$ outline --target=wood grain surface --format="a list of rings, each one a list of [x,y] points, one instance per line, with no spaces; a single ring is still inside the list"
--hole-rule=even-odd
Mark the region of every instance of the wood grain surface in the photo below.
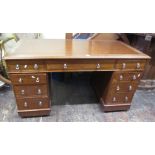
[[[14,52],[8,53],[4,58],[5,60],[12,59],[53,59],[51,58],[58,59],[64,59],[68,58],[72,59],[79,58],[81,59],[86,58],[90,59],[93,58],[105,58],[103,59],[110,58],[119,58],[133,59],[131,58],[137,59],[135,58],[142,59],[149,59],[151,58],[138,50],[130,46],[125,44],[120,41],[110,40],[106,40],[102,41],[98,40],[97,41],[93,40],[73,40],[67,39],[69,40],[53,39],[26,39],[28,40],[23,40],[19,41],[17,46]]]

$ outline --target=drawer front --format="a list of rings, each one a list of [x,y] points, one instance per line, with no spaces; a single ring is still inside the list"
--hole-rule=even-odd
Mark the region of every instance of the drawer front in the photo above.
[[[46,97],[44,96],[48,97],[48,90],[47,85],[40,85],[34,86],[30,85],[26,85],[24,86],[14,86],[14,92],[17,98],[20,97],[31,97],[35,96],[38,97],[42,96]]]
[[[17,99],[17,104],[18,110],[26,110],[37,109],[41,109],[50,108],[50,106],[49,99],[47,98],[36,98],[38,99],[34,98],[30,98],[26,99]]]
[[[119,81],[138,81],[142,78],[143,74],[143,72],[115,72],[114,76],[114,80]]]
[[[15,61],[16,60],[12,61],[14,60],[10,61],[7,61],[8,72],[11,72],[9,73],[14,72],[18,73],[27,72],[38,72],[45,71],[46,69],[46,65],[42,62],[44,61],[27,60],[26,61],[22,60],[23,61],[19,60]]]
[[[146,60],[118,60],[116,65],[116,69],[126,70],[127,69],[140,70],[144,70],[146,62]]]
[[[111,94],[107,96],[105,105],[106,103],[115,104],[122,104],[120,103],[124,104],[127,103],[131,103],[133,95],[133,93],[111,93]]]
[[[12,83],[15,85],[31,84],[36,84],[34,85],[39,84],[46,84],[47,82],[47,74],[45,73],[40,73],[38,74],[11,74],[9,75]]]
[[[115,61],[113,60],[76,60],[78,61],[74,60],[60,60],[56,61],[55,60],[51,61],[48,61],[47,64],[47,70],[50,71],[70,71],[68,70],[72,71],[77,70],[83,71],[82,70],[110,70],[114,69]]]
[[[110,91],[111,89],[111,91],[116,93],[125,92],[134,92],[137,88],[138,84],[137,86],[137,83],[125,82],[118,82],[120,83],[116,83],[112,84]]]

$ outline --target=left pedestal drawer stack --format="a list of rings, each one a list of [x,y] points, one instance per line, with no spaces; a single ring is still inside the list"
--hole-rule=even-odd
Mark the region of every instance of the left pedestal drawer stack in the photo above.
[[[51,104],[49,92],[49,86],[48,73],[45,73],[46,69],[46,65],[45,65],[44,61],[40,60],[6,60],[6,62],[10,79],[12,83],[16,100],[18,112],[20,116],[25,117],[38,116],[49,115],[51,108]]]
[[[16,99],[17,106],[19,115],[22,117],[41,116],[45,115],[49,115],[51,108],[51,103],[49,95],[49,87],[48,74],[46,73],[30,73],[32,74],[26,73],[20,73],[16,74],[12,73],[10,74],[9,74],[13,87]]]

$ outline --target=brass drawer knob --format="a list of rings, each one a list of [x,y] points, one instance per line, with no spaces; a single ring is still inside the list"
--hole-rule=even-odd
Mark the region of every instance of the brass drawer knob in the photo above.
[[[128,102],[128,96],[125,96],[125,102]]]
[[[136,66],[137,69],[140,69],[141,66],[140,63],[137,63]]]
[[[24,65],[24,69],[26,69],[28,66],[29,65]]]
[[[18,81],[20,82],[18,83],[20,83],[24,82],[23,81],[22,77],[21,79],[20,77]]]
[[[132,86],[130,84],[129,89],[130,92],[132,90]]]
[[[24,107],[28,107],[28,106],[27,102],[24,102]]]
[[[16,70],[19,70],[20,66],[19,68],[19,64],[16,64]]]
[[[42,105],[42,101],[39,101],[38,104],[41,108]]]
[[[64,69],[67,69],[67,64],[64,64]]]
[[[38,83],[40,82],[39,77],[36,78],[36,79],[37,84]]]
[[[116,97],[113,97],[112,101],[115,102],[116,102]]]
[[[36,79],[36,83],[39,83],[40,82],[39,77],[36,77],[32,75],[31,77],[32,79]]]
[[[120,89],[119,84],[116,88],[117,91],[121,90]]]
[[[142,76],[141,75],[140,72],[137,76],[138,77]]]
[[[122,80],[123,80],[123,75],[120,75],[119,79]]]
[[[34,64],[34,68],[36,71],[39,67],[38,64]]]
[[[125,69],[126,67],[126,63],[123,63],[122,65],[122,69]]]
[[[25,94],[25,90],[21,90],[21,94],[24,95]]]
[[[41,89],[38,89],[37,92],[38,95],[42,94],[41,93]]]
[[[96,68],[99,69],[101,67],[100,64],[97,64]]]
[[[133,78],[131,79],[136,80],[136,75],[133,75]]]

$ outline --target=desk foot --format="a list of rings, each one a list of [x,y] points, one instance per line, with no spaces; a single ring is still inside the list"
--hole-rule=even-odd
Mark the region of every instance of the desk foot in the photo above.
[[[18,114],[22,117],[34,117],[41,116],[39,117],[44,116],[50,115],[51,109],[42,109],[38,110],[24,110],[18,111]]]
[[[103,111],[106,112],[119,111],[126,111],[130,109],[131,104],[122,104],[124,103],[120,104],[108,104],[106,105],[103,101],[101,97],[100,101],[103,107]]]

